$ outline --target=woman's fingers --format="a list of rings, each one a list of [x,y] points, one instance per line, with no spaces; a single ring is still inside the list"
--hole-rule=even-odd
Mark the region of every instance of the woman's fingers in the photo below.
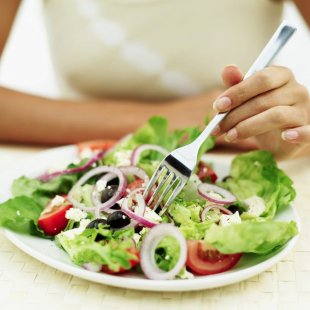
[[[223,133],[235,126],[240,122],[255,115],[263,112],[267,110],[280,104],[283,106],[287,106],[296,104],[298,102],[305,102],[308,95],[307,92],[303,86],[293,83],[292,86],[289,82],[285,87],[273,90],[262,94],[251,99],[244,104],[233,110],[229,113],[225,119],[221,122],[220,127],[221,131],[218,131],[217,135],[221,132]]]
[[[222,79],[226,87],[230,87],[236,84],[237,84],[243,80],[243,75],[239,67],[235,65],[227,65],[223,70],[222,75]]]
[[[248,78],[233,86],[229,88],[215,101],[213,106],[216,111],[222,112],[230,110],[239,106],[255,96],[280,87],[284,85],[292,79],[292,74],[290,70],[286,68],[282,67],[269,67],[257,72]]]
[[[281,136],[283,140],[288,142],[295,143],[306,144],[310,144],[310,125],[305,125],[307,126],[304,126],[288,129],[282,132]]]
[[[307,116],[304,110],[296,106],[276,106],[269,109],[261,113],[255,115],[242,121],[228,131],[225,136],[226,141],[230,142],[234,142],[238,139],[243,139],[263,134],[271,131],[277,129],[292,128],[302,126],[306,124],[307,120]]]

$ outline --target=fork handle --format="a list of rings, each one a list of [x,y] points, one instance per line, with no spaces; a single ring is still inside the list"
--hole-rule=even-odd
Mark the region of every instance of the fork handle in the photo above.
[[[296,28],[290,25],[284,20],[280,25],[264,48],[250,68],[245,75],[243,79],[246,79],[257,71],[261,70],[268,66],[269,64],[279,52],[296,30]],[[226,117],[229,112],[225,112],[217,113],[197,139],[192,143],[193,147],[200,147],[203,142],[207,139],[218,124]]]

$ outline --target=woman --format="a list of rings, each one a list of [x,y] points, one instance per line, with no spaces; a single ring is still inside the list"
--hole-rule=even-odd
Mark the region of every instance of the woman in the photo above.
[[[309,143],[309,95],[305,88],[297,83],[290,70],[280,67],[270,67],[243,81],[241,70],[235,66],[225,67],[222,76],[227,89],[224,93],[220,82],[220,70],[228,63],[237,62],[243,71],[249,67],[279,23],[281,17],[282,1],[271,1],[241,0],[237,1],[173,0],[45,0],[44,6],[47,25],[55,66],[61,79],[84,96],[83,102],[88,104],[78,104],[72,99],[52,100],[0,88],[0,137],[1,141],[31,143],[62,144],[97,138],[117,138],[134,129],[152,115],[159,114],[168,117],[173,128],[202,123],[204,116],[212,111],[212,103],[217,111],[235,108],[220,126],[217,135],[225,134],[227,142],[235,142],[253,136],[255,144],[262,148],[272,150],[278,157],[291,156],[301,149],[303,144]],[[296,0],[306,20],[309,20],[310,13],[305,1]],[[12,7],[13,1],[6,0],[0,5]]]

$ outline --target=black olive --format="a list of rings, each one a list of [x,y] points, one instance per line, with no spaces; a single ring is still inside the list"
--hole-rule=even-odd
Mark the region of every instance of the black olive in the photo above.
[[[109,215],[107,219],[107,224],[110,225],[111,228],[121,228],[129,224],[130,223],[130,219],[126,214],[121,211],[116,211],[110,214]]]
[[[236,205],[231,205],[228,207],[228,211],[229,210],[233,213],[234,213],[238,211],[239,211],[240,214],[240,210],[238,206]]]
[[[109,185],[102,191],[101,196],[101,202],[103,203],[107,201],[112,197],[114,196],[116,191],[118,187],[117,185]]]
[[[144,227],[141,225],[137,225],[135,228],[135,233],[140,233]]]
[[[96,219],[92,221],[85,227],[88,228],[93,228],[97,229],[99,225],[99,224],[106,225],[107,223],[108,222],[104,219]]]
[[[106,225],[107,223],[108,222],[104,219],[96,219],[92,221],[85,227],[88,228],[93,228],[97,229],[99,225],[99,224]],[[107,239],[105,237],[100,234],[97,234],[97,235],[95,239],[96,242],[98,242],[102,240]]]
[[[121,208],[121,206],[117,203],[115,203],[111,208],[111,209],[116,210],[120,210]]]
[[[228,176],[225,176],[222,180],[222,182],[226,182],[228,180],[232,178],[229,174]]]
[[[119,183],[119,177],[118,179],[117,177],[113,179],[108,182],[108,186],[118,185]]]

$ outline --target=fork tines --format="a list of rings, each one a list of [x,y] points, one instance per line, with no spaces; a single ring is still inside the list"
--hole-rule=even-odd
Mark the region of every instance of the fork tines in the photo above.
[[[148,197],[150,193],[152,193],[150,198],[147,203],[148,207],[152,206],[152,209],[155,211],[162,202],[165,201],[159,214],[160,215],[164,214],[171,203],[179,193],[185,184],[191,173],[191,171],[179,161],[175,157],[168,155],[162,162],[157,169],[150,180],[144,193],[144,198]],[[151,192],[155,184],[156,187],[154,191],[155,192]]]

